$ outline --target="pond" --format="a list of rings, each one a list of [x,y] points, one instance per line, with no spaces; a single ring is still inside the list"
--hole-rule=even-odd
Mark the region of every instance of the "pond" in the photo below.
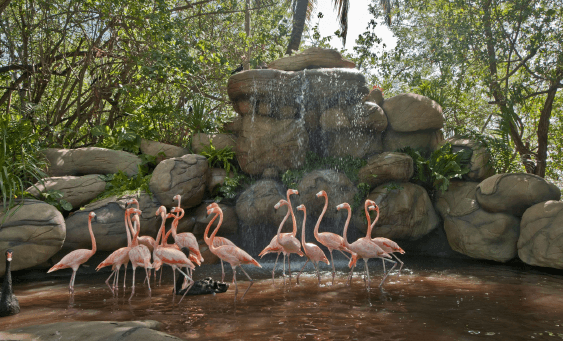
[[[104,283],[107,274],[81,275],[79,270],[76,282],[76,292],[72,301],[68,294],[68,277],[59,277],[53,280],[16,282],[14,286],[21,305],[21,314],[1,319],[0,331],[29,325],[57,322],[107,320],[123,321],[152,319],[163,323],[162,331],[186,339],[211,340],[222,338],[247,340],[310,339],[362,340],[372,337],[382,340],[406,340],[543,339],[549,336],[553,339],[563,339],[563,276],[557,271],[546,272],[517,263],[506,265],[483,262],[404,257],[405,265],[401,276],[390,275],[382,291],[377,287],[382,273],[381,262],[371,261],[370,266],[373,281],[371,290],[367,293],[359,269],[355,274],[351,288],[345,285],[346,274],[343,261],[340,265],[335,286],[331,284],[329,267],[323,267],[322,285],[318,288],[316,276],[308,266],[309,272],[301,277],[301,285],[296,285],[295,278],[284,287],[282,279],[276,275],[276,285],[272,286],[270,274],[272,263],[266,263],[263,270],[252,270],[249,274],[257,279],[244,300],[233,301],[234,286],[224,294],[188,296],[178,306],[179,296],[172,298],[171,270],[166,269],[162,285],[154,288],[149,298],[147,287],[141,285],[141,275],[137,274],[137,289],[134,297],[129,301],[130,287],[114,298]],[[196,270],[195,280],[210,276],[220,280],[220,265],[208,265]],[[239,296],[249,284],[238,270]],[[298,268],[304,263],[294,262],[292,269]],[[226,269],[228,280],[232,275],[230,269]]]

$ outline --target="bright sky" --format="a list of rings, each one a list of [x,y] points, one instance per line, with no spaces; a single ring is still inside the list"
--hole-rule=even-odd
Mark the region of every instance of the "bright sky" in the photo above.
[[[368,11],[368,5],[372,0],[351,0],[348,18],[348,31],[346,48],[350,53],[357,37],[366,30],[367,25],[371,17]],[[317,15],[318,11],[322,12],[324,16],[320,21],[319,29],[322,36],[332,36],[339,27],[332,0],[318,0],[317,6],[317,10],[314,14],[312,20],[313,24],[317,22]],[[392,34],[384,24],[378,24],[377,29],[377,34],[387,46],[387,50],[393,48],[396,42]],[[334,36],[330,43],[333,47],[338,49],[342,48],[342,40]]]

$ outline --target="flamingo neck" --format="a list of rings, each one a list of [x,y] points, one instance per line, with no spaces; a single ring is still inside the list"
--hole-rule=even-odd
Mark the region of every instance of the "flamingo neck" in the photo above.
[[[317,221],[314,231],[314,235],[317,240],[319,239],[319,235],[318,231],[319,229],[320,223],[323,217],[326,212],[328,205],[328,199],[327,195],[323,195],[324,199],[325,197],[325,202],[324,207]]]
[[[366,238],[371,238],[371,236],[372,230],[375,225],[379,219],[380,213],[378,209],[376,217],[371,225],[369,225],[367,233]]]
[[[280,242],[281,238],[281,231],[290,214],[290,210],[288,207],[288,212],[287,212],[278,229],[277,234],[277,239],[278,243]],[[282,205],[287,205],[287,203],[283,203]]]
[[[166,216],[166,212],[161,212],[161,214],[162,222],[160,227],[155,241],[155,245],[159,245],[160,241],[161,237],[162,239],[163,232],[165,228]]]
[[[366,236],[367,237],[369,238],[370,237],[369,232],[370,231],[371,219],[368,208],[369,205],[367,199],[365,202],[365,212],[367,220],[367,228],[368,232]]]
[[[91,238],[92,246],[91,254],[92,253],[94,255],[97,249],[95,237],[92,228],[92,224],[91,222],[92,218],[90,215],[88,221],[88,226]]]
[[[204,232],[204,240],[207,245],[211,244],[210,243],[210,238],[208,235],[209,230],[210,228],[213,224],[215,220],[219,217],[219,213],[216,213],[215,215],[208,224]]]
[[[223,220],[223,214],[221,210],[219,210],[218,213],[220,217],[217,226],[213,232],[210,238],[210,242],[209,247],[212,252],[216,250],[218,248],[214,247],[213,243],[215,236],[217,233],[219,229],[222,224]]]
[[[128,226],[128,223],[130,212],[128,209],[126,209],[125,214],[125,226],[127,238],[127,246],[130,247],[132,242],[132,239],[130,230]]]
[[[292,235],[295,237],[297,233],[297,229],[296,220],[294,213],[292,209],[292,205],[290,200],[290,196],[288,192],[287,196],[288,208],[289,206],[290,213],[292,217],[293,229]]]
[[[304,206],[303,210],[304,216],[302,226],[302,244],[305,249],[305,237],[306,219],[306,210]]]
[[[135,230],[133,239],[132,243],[132,247],[138,246],[139,245],[138,240],[139,230]]]
[[[174,239],[175,238],[176,238],[177,233],[177,229],[179,222],[179,220],[183,218],[184,214],[184,210],[182,209],[179,210],[181,211],[177,214],[172,223],[171,229],[170,231]]]
[[[347,232],[349,224],[351,217],[351,208],[349,207],[347,207],[348,215],[345,225],[343,233],[343,245],[349,248],[350,245],[347,240]]]
[[[12,294],[12,287],[11,266],[11,262],[6,259],[6,263],[4,280],[2,289],[2,293],[1,297],[0,302],[6,302],[9,296],[13,295]]]

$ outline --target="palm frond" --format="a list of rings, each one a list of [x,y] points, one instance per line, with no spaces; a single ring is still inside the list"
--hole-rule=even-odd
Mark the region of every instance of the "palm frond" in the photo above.
[[[333,0],[334,7],[337,12],[340,27],[341,37],[345,46],[348,27],[348,14],[349,10],[350,2],[349,0]]]

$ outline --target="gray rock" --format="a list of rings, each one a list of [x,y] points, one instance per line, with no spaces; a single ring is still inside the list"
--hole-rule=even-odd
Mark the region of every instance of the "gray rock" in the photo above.
[[[278,111],[278,115],[279,119],[295,119],[296,115],[297,115],[298,111],[297,107],[288,105],[283,105]]]
[[[88,228],[88,214],[92,211],[96,213],[96,218],[92,220],[92,228],[96,241],[98,250],[103,251],[114,251],[119,248],[127,245],[127,240],[124,222],[124,217],[126,204],[130,199],[135,198],[139,201],[140,209],[143,212],[140,218],[141,228],[140,235],[147,235],[156,238],[157,231],[161,223],[160,217],[155,216],[156,211],[161,204],[155,197],[151,198],[148,194],[142,191],[140,195],[133,195],[118,197],[114,196],[86,205],[83,210],[76,211],[66,219],[66,239],[63,246],[70,249],[91,248],[91,239]]]
[[[320,117],[320,126],[325,131],[336,131],[342,129],[363,129],[365,130],[381,132],[385,130],[387,126],[387,119],[385,114],[381,108],[376,104],[372,102],[365,102],[343,107],[338,106],[332,107],[322,113]]]
[[[164,340],[168,341],[179,340],[183,340],[157,330],[161,328],[161,323],[156,321],[146,320],[142,321],[114,322],[110,321],[72,322],[62,322],[24,327],[4,331],[0,331],[0,339],[7,340],[14,339],[12,340],[65,341],[72,341],[76,340],[87,341],[94,341],[117,340],[123,341],[152,340],[157,341]]]
[[[559,188],[553,184],[538,176],[524,173],[512,173],[508,174],[497,174],[486,179],[479,184],[476,193],[476,198],[482,208],[490,212],[499,212],[508,213],[520,217],[527,209],[535,204],[545,201],[552,200],[560,200],[561,196],[561,192]]]
[[[193,136],[192,145],[193,150],[197,153],[201,153],[205,148],[209,146],[211,142],[216,150],[222,149],[230,146],[234,150],[236,143],[237,138],[233,135],[229,134],[210,134],[198,133]]]
[[[141,159],[137,156],[127,152],[95,147],[85,147],[87,148],[66,149],[47,148],[43,152],[49,163],[48,174],[52,176],[69,176],[91,174],[111,174],[116,173],[120,170],[130,176],[138,174],[138,167],[141,163]]]
[[[6,215],[5,211],[0,209],[0,252],[3,256],[8,248],[14,250],[14,256],[11,267],[12,271],[24,269],[40,264],[46,261],[60,250],[65,239],[66,229],[64,219],[62,215],[55,207],[38,200],[26,199],[22,206],[17,206],[11,209]],[[0,276],[3,276],[5,271],[5,261],[0,262]]]
[[[277,169],[272,167],[273,168],[267,168],[263,171],[262,176],[263,179],[279,179],[280,175],[278,170]]]
[[[209,174],[208,160],[203,156],[194,154],[188,154],[181,157],[168,159],[160,163],[154,170],[149,185],[150,190],[162,204],[167,207],[175,206],[176,202],[172,198],[179,193],[182,197],[181,204],[184,209],[196,206],[200,203],[205,193],[206,185]]]
[[[526,210],[522,217],[520,228],[520,234],[517,245],[519,258],[527,264],[539,266],[563,269],[563,259],[560,252],[563,248],[563,202],[559,201],[546,201],[534,205]]]
[[[481,181],[495,174],[495,171],[491,163],[491,156],[485,147],[481,145],[477,142],[469,139],[459,138],[450,138],[444,142],[449,142],[452,146],[452,150],[454,153],[462,150],[471,150],[470,172],[464,176],[473,181]]]
[[[223,212],[223,222],[217,236],[224,236],[236,233],[238,226],[238,220],[236,212],[235,207],[229,206],[222,203],[218,203]],[[202,236],[209,222],[210,222],[214,215],[207,216],[207,212],[206,208],[208,204],[204,203],[197,208],[193,215],[195,223],[193,230],[194,235]],[[218,222],[219,217],[210,229],[209,234],[210,236]]]
[[[38,183],[27,189],[28,192],[37,198],[41,197],[40,192],[55,190],[62,192],[63,196],[62,198],[71,204],[74,208],[78,208],[88,203],[104,191],[107,183],[97,174],[89,174],[91,175],[79,176],[74,176],[52,177],[43,179],[44,184]]]
[[[493,260],[503,262],[513,259],[516,255],[516,246],[518,238],[520,221],[517,217],[502,213],[490,213],[480,208],[475,196],[478,184],[477,182],[456,181],[451,183],[447,191],[437,194],[437,201],[436,206],[444,220],[444,226],[450,246],[456,251],[474,258]]]
[[[368,158],[367,165],[361,168],[358,174],[360,181],[369,184],[371,188],[390,181],[403,182],[407,182],[413,175],[414,171],[412,158],[408,155],[403,153],[386,152]]]
[[[387,115],[390,127],[395,131],[400,132],[411,132],[430,129],[435,130],[442,128],[444,119],[442,115],[442,109],[440,105],[434,101],[424,96],[410,93],[405,93],[386,99],[383,103],[383,109]]]
[[[216,188],[224,184],[225,180],[227,176],[226,170],[221,168],[213,168],[210,170],[210,174],[208,179],[207,188],[209,192],[209,193],[213,193]]]
[[[321,148],[317,147],[320,151],[320,155],[327,156],[340,157],[351,156],[357,158],[363,158],[381,152],[382,150],[381,134],[369,132],[364,130],[352,129],[343,129],[338,131],[324,133]]]
[[[443,140],[443,134],[441,130],[430,130],[411,132],[404,133],[395,131],[389,127],[385,132],[383,138],[383,150],[392,152],[405,147],[409,146],[414,149],[418,149],[424,152],[429,153],[439,148]]]
[[[373,200],[379,205],[380,211],[380,217],[378,222],[374,227],[373,232],[373,236],[384,237],[392,239],[406,239],[415,240],[420,238],[427,234],[438,226],[440,222],[439,217],[435,211],[431,201],[423,187],[410,183],[400,183],[401,188],[389,190],[386,185],[382,185],[374,189],[368,196],[369,199]],[[360,228],[365,234],[367,226],[362,224]]]
[[[348,108],[332,107],[321,114],[320,120],[320,124],[321,128],[325,131],[333,131],[341,129],[348,129],[353,127],[348,116],[347,110],[351,110]]]
[[[300,53],[279,59],[268,64],[268,68],[289,71],[297,71],[306,69],[327,68],[354,68],[355,64],[347,59],[343,58],[341,54],[335,50],[316,47],[312,47]]]
[[[268,117],[260,116],[252,117],[247,115],[243,121],[243,128],[237,141],[236,153],[239,164],[241,168],[245,173],[252,174],[260,174],[267,168],[275,167],[281,171],[298,168],[302,166],[305,160],[305,154],[309,147],[309,142],[308,135],[303,124],[298,121],[292,120],[276,120]]]
[[[230,132],[236,136],[238,135],[238,133],[242,128],[242,118],[240,115],[236,115],[236,117],[230,122],[225,124],[224,127],[225,131]]]
[[[243,192],[238,198],[236,204],[236,214],[243,225],[251,226],[256,225],[279,225],[283,219],[287,211],[280,209],[275,211],[274,207],[280,199],[286,199],[285,191],[280,183],[273,180],[260,180]]]
[[[170,158],[176,157],[180,157],[184,155],[189,154],[189,150],[185,148],[159,142],[141,139],[140,149],[142,153],[156,157],[157,164],[164,160]]]

